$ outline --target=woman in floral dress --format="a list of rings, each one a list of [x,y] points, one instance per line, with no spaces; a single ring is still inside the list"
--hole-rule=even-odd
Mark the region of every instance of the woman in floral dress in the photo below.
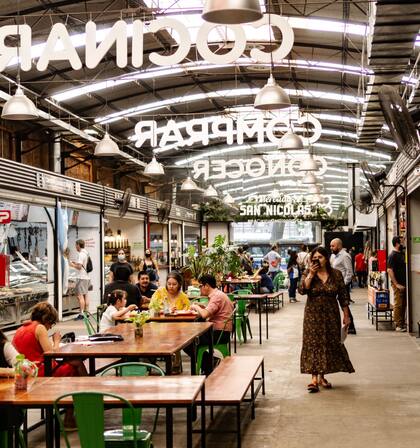
[[[319,246],[312,251],[310,259],[310,267],[303,275],[299,290],[300,294],[307,295],[307,300],[304,313],[303,332],[303,343],[301,355],[301,373],[312,374],[312,380],[308,387],[308,392],[319,392],[319,385],[325,388],[332,388],[331,384],[326,379],[324,375],[336,372],[345,372],[352,373],[354,370],[345,347],[341,342],[341,321],[338,302],[343,310],[343,325],[348,326],[350,322],[349,311],[349,295],[345,286],[341,272],[331,267],[327,250],[323,247]]]

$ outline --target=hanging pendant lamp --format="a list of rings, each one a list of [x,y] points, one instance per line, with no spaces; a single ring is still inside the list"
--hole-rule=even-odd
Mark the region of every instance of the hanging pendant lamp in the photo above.
[[[285,150],[303,150],[304,148],[304,144],[302,138],[290,130],[281,138],[280,143],[278,149]]]
[[[188,176],[183,182],[180,187],[181,191],[197,191],[198,189],[198,187],[196,183],[192,180],[190,176]]]
[[[315,194],[313,197],[313,201],[317,203],[321,203],[322,201],[322,196],[321,198],[320,194]]]
[[[97,143],[95,148],[94,155],[98,157],[107,157],[118,156],[120,155],[120,151],[118,147],[117,143],[112,140],[109,135],[107,131],[102,140]]]
[[[254,22],[262,18],[263,16],[260,5],[258,0],[207,0],[203,8],[202,19],[208,22],[222,24],[238,24]]]
[[[302,160],[298,169],[298,171],[307,171],[305,172],[312,171],[317,171],[318,169],[317,163],[310,154],[304,159]]]
[[[3,107],[1,116],[3,119],[16,120],[29,120],[38,118],[38,112],[34,104],[24,93],[20,85],[18,85],[15,94],[8,99]]]
[[[223,202],[228,205],[234,204],[235,202],[234,198],[228,193],[227,193],[223,199]]]
[[[320,193],[320,187],[316,184],[309,184],[308,190],[307,190],[309,194],[314,194],[316,195]]]
[[[219,196],[218,195],[217,190],[211,185],[210,184],[204,192],[204,196],[210,198]]]
[[[285,90],[277,84],[272,74],[271,74],[268,80],[266,85],[258,92],[255,98],[254,104],[254,108],[261,110],[273,110],[287,108],[291,106],[290,98]]]
[[[165,173],[162,164],[157,161],[155,156],[154,155],[152,159],[146,166],[144,172],[144,174],[151,175],[164,175]]]
[[[315,176],[312,172],[307,172],[305,176],[304,176],[302,180],[302,184],[306,185],[315,184],[316,184],[317,180]]]

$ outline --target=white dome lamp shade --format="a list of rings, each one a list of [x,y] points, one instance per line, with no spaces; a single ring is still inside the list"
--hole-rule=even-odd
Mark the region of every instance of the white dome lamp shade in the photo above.
[[[304,148],[304,144],[302,138],[293,132],[294,131],[289,130],[280,140],[279,149],[284,150],[303,150]]]
[[[277,84],[272,74],[271,74],[268,80],[266,85],[258,92],[255,98],[254,104],[254,108],[261,110],[275,110],[279,109],[288,108],[291,106],[290,98],[285,90]]]
[[[8,99],[3,107],[1,116],[3,119],[14,120],[30,120],[38,118],[38,112],[36,107],[32,101],[25,95],[21,87],[18,84],[15,94]]]
[[[111,157],[118,156],[120,155],[120,151],[118,146],[116,142],[111,139],[108,133],[109,132],[106,132],[102,140],[97,143],[95,148],[94,155],[98,157]]]
[[[235,202],[234,198],[229,194],[231,193],[227,193],[223,199],[223,202],[228,205],[231,205],[235,203]]]
[[[304,176],[302,180],[302,184],[307,185],[316,184],[317,180],[315,176],[312,172],[307,172],[305,176]]]
[[[321,191],[319,186],[315,184],[309,184],[308,189],[308,193],[310,194],[319,195]]]
[[[165,173],[162,164],[157,161],[155,156],[154,155],[152,159],[146,166],[144,172],[144,174],[149,175],[164,175]]]
[[[306,171],[304,172],[313,171],[317,171],[318,169],[317,163],[310,154],[304,159],[302,160],[298,169],[298,171]]]
[[[210,184],[204,192],[204,196],[208,198],[213,198],[218,196],[217,190],[211,185]]]
[[[198,191],[199,189],[196,183],[192,180],[190,176],[188,176],[183,182],[180,187],[181,191]]]
[[[313,196],[313,200],[315,203],[319,203],[318,204],[322,202],[322,196],[321,198],[320,194],[316,194]]]
[[[202,19],[208,22],[222,24],[239,24],[253,22],[262,18],[263,16],[259,2],[259,0],[207,0],[203,8]]]

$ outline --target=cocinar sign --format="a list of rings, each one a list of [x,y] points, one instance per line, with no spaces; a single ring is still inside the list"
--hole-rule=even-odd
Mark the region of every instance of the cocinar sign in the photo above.
[[[115,47],[116,65],[122,69],[129,64],[136,69],[142,67],[144,62],[144,34],[149,33],[155,34],[165,29],[173,29],[172,40],[178,38],[177,44],[170,46],[176,50],[170,54],[151,52],[148,57],[151,63],[160,66],[168,66],[181,63],[189,54],[192,44],[192,39],[188,27],[188,15],[184,23],[172,17],[164,17],[145,23],[138,19],[129,24],[122,20],[115,22],[112,27],[105,32],[97,29],[97,24],[89,20],[85,26],[85,34],[70,37],[68,29],[63,23],[53,24],[44,46],[38,55],[32,55],[32,28],[26,24],[0,26],[0,71],[4,71],[8,64],[18,58],[22,71],[31,71],[33,58],[40,56],[35,66],[37,71],[45,71],[52,62],[65,61],[75,70],[81,69],[83,65],[81,58],[76,50],[77,47],[83,47],[84,63],[87,68],[93,69],[106,57],[111,48]],[[209,46],[208,40],[209,32],[220,25],[204,22],[199,29],[196,41],[196,48],[200,56],[206,61],[213,64],[227,64],[235,62],[244,53],[247,43],[245,31],[241,25],[223,25],[233,36],[232,48],[224,54],[215,53]],[[250,52],[251,58],[258,62],[269,63],[271,59],[275,62],[286,58],[293,46],[294,40],[293,30],[285,19],[277,15],[266,14],[261,20],[248,24],[257,29],[270,23],[282,33],[282,42],[271,54],[254,47]],[[19,47],[6,46],[7,37],[18,35]]]

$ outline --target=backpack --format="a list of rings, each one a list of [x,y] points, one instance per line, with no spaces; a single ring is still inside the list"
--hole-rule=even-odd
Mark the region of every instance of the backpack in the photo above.
[[[89,273],[93,271],[93,266],[92,261],[90,256],[88,255],[86,266],[86,272]]]

